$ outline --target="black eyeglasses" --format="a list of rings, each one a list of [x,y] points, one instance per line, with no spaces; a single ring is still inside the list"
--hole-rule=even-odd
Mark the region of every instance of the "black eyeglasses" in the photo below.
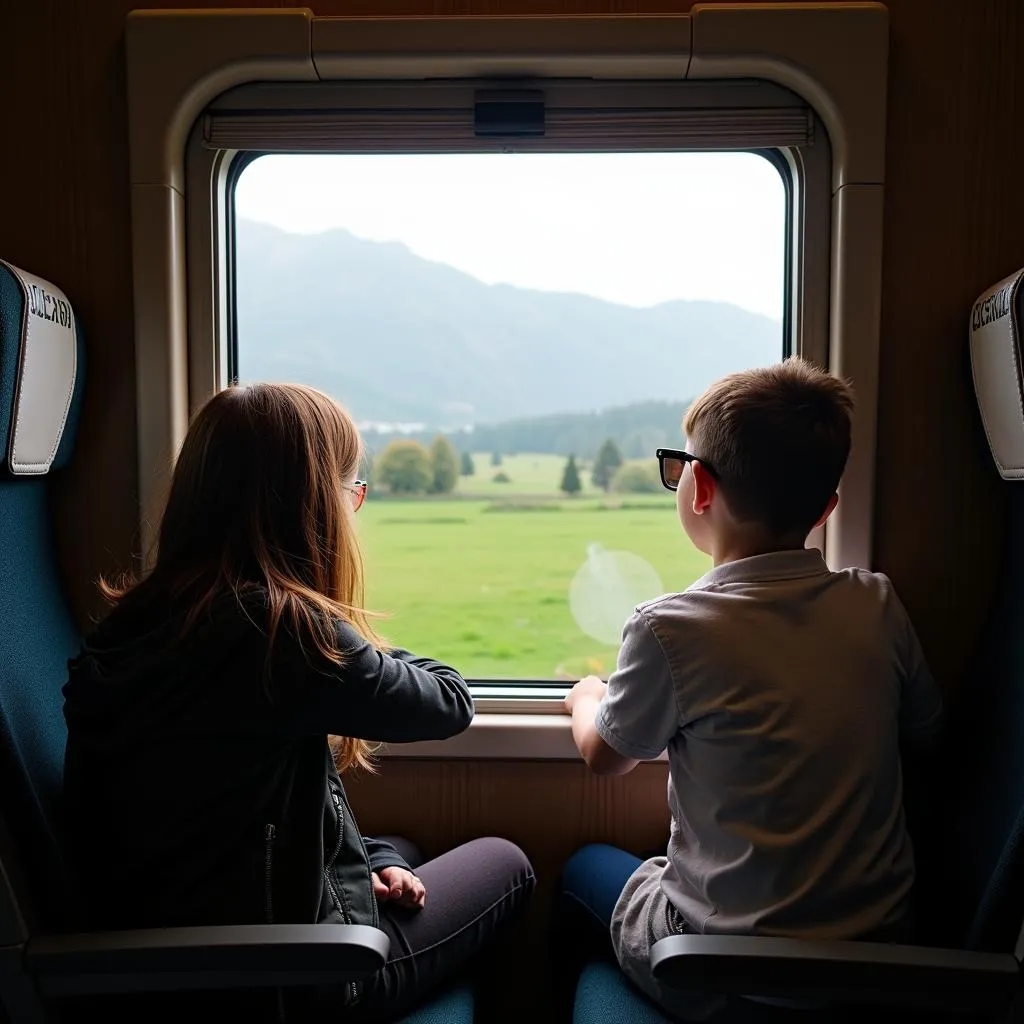
[[[683,474],[685,464],[689,462],[699,462],[716,480],[719,476],[712,466],[704,459],[682,450],[659,448],[656,452],[659,463],[661,481],[666,488],[672,491],[676,491]]]

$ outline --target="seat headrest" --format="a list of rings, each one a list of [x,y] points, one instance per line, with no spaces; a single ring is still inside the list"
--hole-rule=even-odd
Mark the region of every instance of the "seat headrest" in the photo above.
[[[1024,357],[1021,331],[1024,320],[1024,268],[989,289],[978,298],[972,309],[970,328],[970,354],[975,391],[990,449],[1001,476],[1005,479],[1024,479]]]
[[[72,307],[63,292],[54,285],[0,260],[0,471],[0,475],[18,477],[42,475],[65,464],[71,455],[82,389],[83,354],[80,334]]]

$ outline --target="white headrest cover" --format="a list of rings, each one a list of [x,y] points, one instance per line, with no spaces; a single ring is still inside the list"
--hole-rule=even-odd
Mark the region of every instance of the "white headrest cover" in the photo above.
[[[970,353],[975,390],[991,452],[1003,479],[1024,479],[1024,362],[1021,351],[1021,327],[1018,309],[1018,294],[1024,274],[1022,269],[986,291],[973,305],[970,329]]]
[[[8,453],[8,471],[14,475],[40,475],[48,472],[57,452],[65,426],[75,386],[77,367],[77,344],[75,318],[70,304],[62,291],[50,283],[4,262],[21,287],[24,298],[20,348]]]

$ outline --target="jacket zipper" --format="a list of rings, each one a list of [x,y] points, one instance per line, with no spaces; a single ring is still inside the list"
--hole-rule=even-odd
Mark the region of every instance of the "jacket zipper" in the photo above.
[[[365,867],[365,876],[367,885],[371,894],[372,922],[374,927],[379,927],[379,919],[376,899],[373,895],[372,872],[369,862],[369,856],[362,835],[357,831],[357,836]],[[343,788],[338,795],[338,799],[354,820],[354,815],[348,803]]]
[[[335,883],[333,872],[334,865],[343,845],[344,829],[344,816],[339,798],[332,787],[331,795],[336,815],[336,835],[335,844],[331,855],[324,867],[324,878],[336,906],[346,924],[352,924],[351,914],[343,900],[342,895]],[[351,1004],[358,1001],[359,991],[356,981],[348,982]]]
[[[334,880],[333,873],[334,865],[343,845],[344,829],[344,818],[338,797],[332,790],[332,800],[334,804],[336,815],[336,836],[334,848],[324,868],[324,875],[326,883],[336,906],[346,924],[352,924],[351,915]]]
[[[265,912],[267,924],[273,924],[273,895],[272,890],[273,868],[273,847],[276,836],[276,826],[271,823],[266,823],[264,832],[265,854]],[[286,1019],[286,1014],[283,996],[283,989],[278,987],[276,991],[278,1021],[282,1024]]]
[[[273,924],[273,900],[272,887],[273,865],[273,845],[276,834],[276,828],[274,824],[268,823],[265,827],[265,911],[267,923]]]

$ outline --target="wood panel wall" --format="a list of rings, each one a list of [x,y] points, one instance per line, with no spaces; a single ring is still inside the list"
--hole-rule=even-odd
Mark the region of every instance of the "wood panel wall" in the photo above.
[[[1002,548],[1005,485],[997,481],[977,426],[966,356],[966,324],[971,302],[983,288],[1024,263],[1024,5],[1018,0],[889,0],[892,30],[888,148],[876,567],[889,573],[909,608],[940,681],[954,695],[965,675],[993,594]],[[75,464],[58,483],[58,535],[68,587],[83,623],[96,608],[94,579],[127,567],[136,539],[135,406],[123,25],[132,6],[251,6],[259,0],[31,0],[0,0],[0,37],[6,42],[0,74],[5,99],[0,127],[0,256],[60,283],[76,306],[87,337],[89,383]],[[644,767],[626,780],[594,780],[575,764],[390,762],[383,777],[354,781],[352,793],[367,832],[403,827],[431,853],[486,831],[507,836],[526,848],[547,885],[576,844],[602,838],[638,848],[661,841],[665,830],[664,770]],[[685,0],[310,0],[317,14],[655,13],[688,9]]]
[[[667,768],[664,764],[643,764],[624,778],[597,778],[582,763],[558,762],[491,761],[434,763],[405,760],[384,761],[380,776],[361,775],[345,781],[361,829],[368,835],[393,834],[399,821],[401,833],[416,842],[428,858],[482,835],[499,836],[516,843],[528,854],[537,877],[537,888],[524,920],[510,932],[495,954],[496,965],[487,985],[481,985],[482,1019],[505,1023],[532,1019],[557,1024],[551,1004],[551,974],[558,969],[557,949],[552,946],[550,928],[561,868],[576,849],[588,842],[607,842],[641,855],[666,848],[669,820],[666,800]]]
[[[889,0],[892,30],[888,148],[876,567],[889,573],[904,597],[943,685],[955,692],[987,615],[1002,546],[1004,486],[996,479],[978,430],[966,357],[966,319],[971,301],[983,288],[1024,263],[1024,52],[1024,6],[1015,0]],[[135,407],[123,27],[127,11],[147,0],[0,0],[0,34],[8,42],[0,78],[7,98],[0,136],[0,255],[60,283],[75,303],[87,336],[90,381],[75,465],[58,481],[61,557],[76,610],[84,621],[96,610],[94,578],[126,567],[136,546]],[[658,13],[689,8],[686,0],[311,0],[317,14]],[[164,0],[159,6],[249,6],[255,0]]]

